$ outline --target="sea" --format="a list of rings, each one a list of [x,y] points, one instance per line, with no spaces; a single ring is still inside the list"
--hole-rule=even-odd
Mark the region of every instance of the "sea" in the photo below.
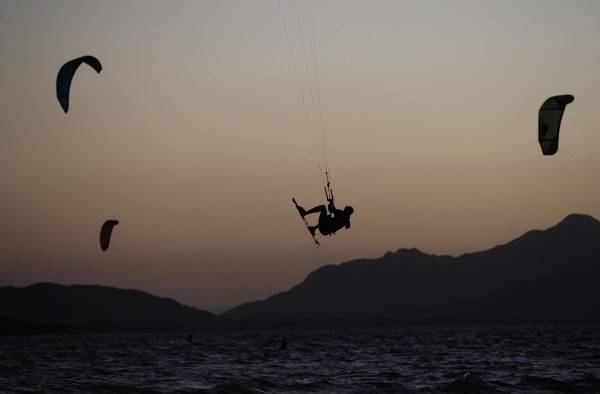
[[[361,329],[324,329],[117,334],[0,337],[0,393],[600,393],[600,326],[529,326],[441,327],[416,327]],[[288,347],[282,349],[283,337]]]

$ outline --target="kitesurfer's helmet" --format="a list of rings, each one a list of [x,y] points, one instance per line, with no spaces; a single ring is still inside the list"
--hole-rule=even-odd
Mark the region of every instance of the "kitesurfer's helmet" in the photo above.
[[[344,208],[344,212],[349,216],[353,214],[354,210],[351,206],[347,206]]]

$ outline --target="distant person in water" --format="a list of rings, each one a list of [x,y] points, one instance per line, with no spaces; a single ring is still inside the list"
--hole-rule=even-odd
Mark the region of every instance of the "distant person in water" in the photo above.
[[[343,228],[350,229],[350,216],[353,214],[354,210],[351,206],[347,206],[342,210],[340,210],[335,207],[333,197],[328,200],[328,205],[319,205],[311,209],[306,210],[295,202],[295,198],[293,201],[300,214],[303,219],[308,215],[315,213],[319,213],[318,224],[313,226],[307,225],[310,232],[314,238],[317,228],[322,235],[331,235]]]
[[[280,346],[280,350],[286,350],[287,348],[287,341],[285,337],[282,337],[282,340]]]

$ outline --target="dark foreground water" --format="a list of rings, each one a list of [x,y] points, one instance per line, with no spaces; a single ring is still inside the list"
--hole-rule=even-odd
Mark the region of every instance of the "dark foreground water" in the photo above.
[[[195,333],[190,344],[186,334],[134,334],[0,338],[0,392],[21,392],[59,393],[80,392],[123,393],[155,392],[160,393],[271,393],[313,392],[334,393],[393,392],[426,393],[446,392],[457,393],[600,393],[600,328],[591,326],[565,327],[530,326],[526,327],[489,327],[368,329],[342,330],[256,331],[215,333]],[[282,334],[288,338],[288,350],[279,350]]]

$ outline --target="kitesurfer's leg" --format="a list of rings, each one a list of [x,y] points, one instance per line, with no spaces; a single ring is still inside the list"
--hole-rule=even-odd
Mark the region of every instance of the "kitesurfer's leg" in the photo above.
[[[303,219],[307,215],[307,211],[301,206],[299,205],[295,199],[296,198],[292,198],[292,200],[300,215]]]
[[[303,217],[314,213],[320,213],[320,217],[323,215],[327,215],[327,209],[325,205],[319,205],[307,211],[302,208],[302,209],[303,214],[301,213]]]
[[[327,235],[330,233],[329,229],[331,228],[331,219],[328,213],[327,209],[325,205],[320,205],[321,208],[317,226],[315,226],[315,230],[318,228],[322,235]]]

